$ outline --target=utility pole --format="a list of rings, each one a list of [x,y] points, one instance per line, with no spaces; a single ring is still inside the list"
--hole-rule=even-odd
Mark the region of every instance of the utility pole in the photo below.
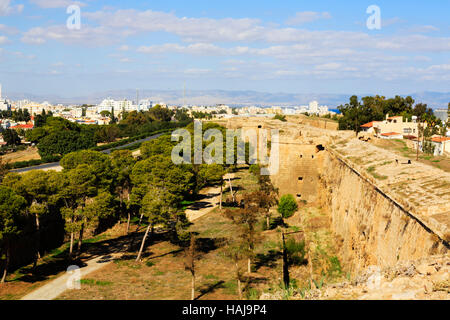
[[[139,108],[139,89],[136,89],[136,103],[138,110]]]

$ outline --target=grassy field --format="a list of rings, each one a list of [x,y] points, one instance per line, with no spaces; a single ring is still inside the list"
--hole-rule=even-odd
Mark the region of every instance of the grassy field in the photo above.
[[[41,158],[36,147],[30,147],[25,150],[19,151],[18,151],[1,156],[1,159],[5,162],[13,163],[16,162],[26,161],[33,160],[37,160],[41,159]]]

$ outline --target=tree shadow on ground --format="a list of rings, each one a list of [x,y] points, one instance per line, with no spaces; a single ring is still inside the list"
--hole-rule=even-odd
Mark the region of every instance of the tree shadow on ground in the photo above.
[[[82,248],[82,253],[77,256],[77,244],[74,245],[74,253],[73,258],[69,257],[69,248],[68,246],[60,252],[50,257],[44,257],[38,265],[34,269],[32,265],[21,268],[20,273],[13,281],[20,281],[32,283],[47,280],[51,277],[67,270],[68,266],[75,265],[82,268],[86,266],[87,264],[83,262],[98,257],[102,257],[99,261],[99,263],[106,263],[112,260],[111,254],[126,251],[126,247],[131,238],[131,234],[114,239],[110,239],[91,243],[83,243]],[[51,259],[50,261],[46,261],[46,259]]]
[[[256,271],[260,269],[261,267],[265,266],[271,268],[277,267],[276,266],[276,261],[282,257],[282,253],[280,251],[276,250],[270,250],[268,253],[264,254],[257,254],[254,261],[253,269]]]
[[[196,240],[198,252],[199,251],[203,253],[207,253],[209,252],[217,249],[225,244],[227,239],[225,238],[197,238]]]
[[[279,226],[284,228],[288,228],[289,226],[289,225],[285,223],[283,218],[281,217],[271,217],[269,223],[269,229],[267,229],[267,226],[265,222],[263,226],[264,230],[272,230],[277,228]]]
[[[226,283],[222,280],[207,285],[206,286],[199,289],[200,295],[196,296],[194,300],[199,300],[199,299],[207,294],[211,293],[220,288],[224,288],[224,283]]]

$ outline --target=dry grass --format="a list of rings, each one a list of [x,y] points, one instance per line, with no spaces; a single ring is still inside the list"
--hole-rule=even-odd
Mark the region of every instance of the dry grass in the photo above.
[[[7,162],[11,163],[23,161],[36,160],[41,159],[41,158],[36,147],[29,147],[28,149],[11,153],[5,155],[0,158],[5,162]]]
[[[164,239],[150,241],[144,253],[143,263],[135,263],[135,253],[126,254],[123,258],[89,275],[89,279],[81,284],[81,290],[66,291],[59,299],[106,299],[110,300],[123,299],[167,300],[172,299],[189,300],[190,296],[191,277],[189,272],[185,270],[184,265],[185,258],[182,248]],[[197,299],[206,300],[217,300],[238,299],[238,294],[234,271],[234,264],[225,255],[227,239],[236,237],[237,229],[223,214],[217,207],[209,213],[196,220],[190,228],[192,232],[196,233],[203,252],[202,258],[197,262],[196,279],[196,289]],[[255,292],[261,292],[279,282],[281,271],[281,255],[278,251],[278,243],[280,236],[276,230],[262,231],[262,240],[255,249],[256,255],[253,261],[251,274],[244,283],[247,287],[243,294],[250,292],[250,288]],[[247,169],[236,172],[236,178],[233,182],[233,186],[241,185],[240,194],[243,187],[250,189],[255,187],[254,177],[249,174]],[[242,271],[246,271],[246,259],[241,262]],[[264,218],[262,217],[260,225],[262,226]]]

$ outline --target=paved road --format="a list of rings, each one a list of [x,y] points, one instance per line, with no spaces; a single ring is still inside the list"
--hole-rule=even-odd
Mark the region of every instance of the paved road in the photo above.
[[[60,162],[51,162],[53,163],[48,163],[40,165],[24,168],[10,170],[13,172],[16,172],[21,173],[34,170],[59,170],[61,169]],[[125,148],[138,143],[142,143],[143,142],[152,140],[157,138],[164,134],[165,133],[158,133],[160,134],[153,135],[146,138],[135,141],[124,145],[119,147],[114,148],[101,151],[102,153],[109,154],[114,150],[124,149]]]

